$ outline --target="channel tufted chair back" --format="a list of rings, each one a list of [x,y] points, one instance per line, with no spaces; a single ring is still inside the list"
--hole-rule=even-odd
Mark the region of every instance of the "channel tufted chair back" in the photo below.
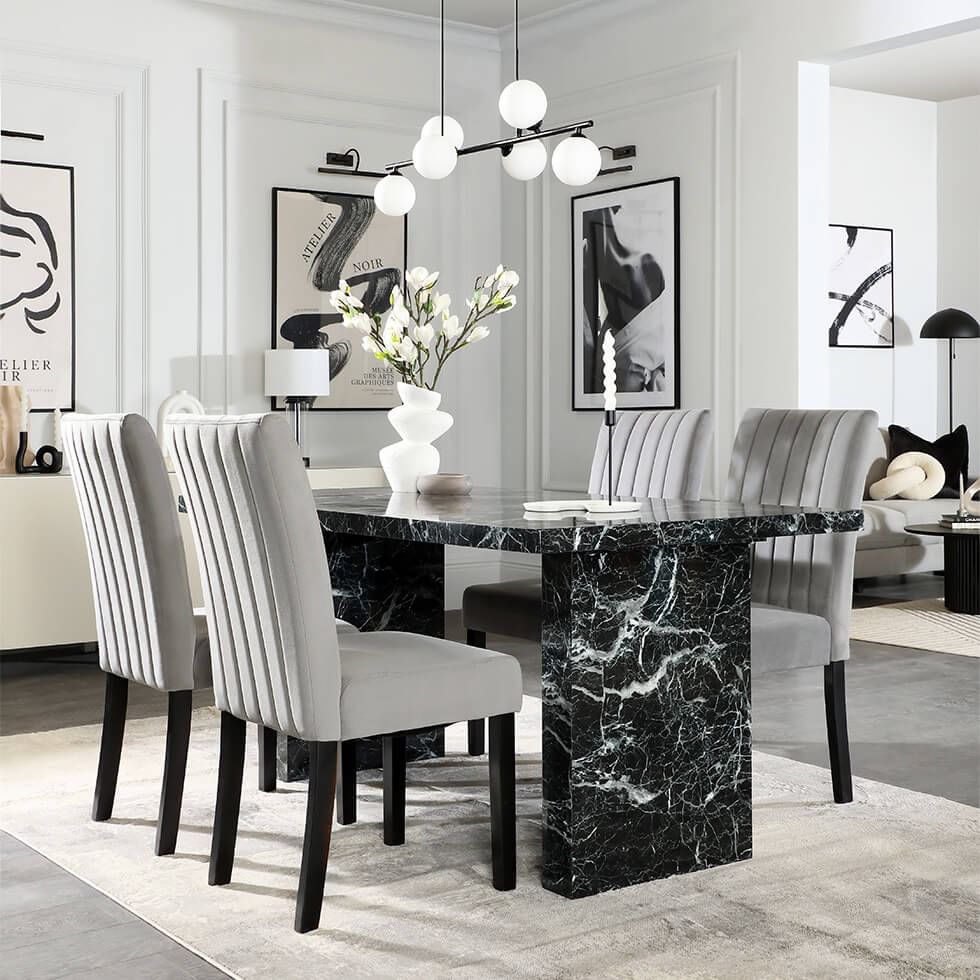
[[[107,673],[167,692],[190,690],[207,682],[207,676],[194,677],[195,651],[199,646],[176,508],[157,440],[148,422],[141,415],[71,415],[64,423],[64,450],[70,465],[87,545],[99,643],[100,666]]]
[[[750,503],[824,507],[834,509],[860,509],[865,477],[873,457],[877,423],[876,412],[860,410],[804,410],[758,409],[747,412],[736,435],[725,498]],[[753,573],[753,602],[821,616],[831,624],[831,661],[847,659],[856,532],[770,539],[756,545]]]
[[[169,419],[174,460],[190,513],[201,566],[210,636],[216,705],[224,712],[312,742],[339,740],[340,663],[329,573],[310,487],[288,424],[282,415],[218,417],[181,415]]]
[[[711,413],[706,408],[665,412],[622,412],[618,414],[613,443],[613,478],[615,495],[632,497],[700,500],[702,482],[712,431]],[[608,493],[608,434],[605,426],[600,426],[588,488],[590,494]]]

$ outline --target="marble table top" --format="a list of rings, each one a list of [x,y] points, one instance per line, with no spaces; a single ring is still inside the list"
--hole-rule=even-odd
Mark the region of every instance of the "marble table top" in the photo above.
[[[470,496],[430,496],[371,489],[314,491],[314,499],[322,527],[330,531],[382,538],[542,554],[583,551],[605,551],[763,540],[772,537],[860,530],[864,523],[861,509],[839,511],[718,501],[642,500],[640,511],[613,517],[574,512],[561,515],[525,515],[524,501],[589,499],[589,495],[539,490],[475,488]]]

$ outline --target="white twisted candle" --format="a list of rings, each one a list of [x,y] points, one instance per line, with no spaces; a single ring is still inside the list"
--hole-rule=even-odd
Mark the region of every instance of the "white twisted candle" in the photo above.
[[[611,331],[607,331],[603,339],[602,349],[603,353],[604,401],[604,407],[606,411],[616,411],[615,345],[614,337]]]

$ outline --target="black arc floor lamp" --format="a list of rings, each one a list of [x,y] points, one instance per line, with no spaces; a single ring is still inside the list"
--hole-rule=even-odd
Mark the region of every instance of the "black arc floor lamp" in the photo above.
[[[959,309],[948,308],[935,313],[926,320],[920,331],[920,337],[930,339],[949,339],[949,421],[950,431],[954,429],[953,412],[953,362],[955,358],[955,340],[980,338],[980,323],[968,313]]]

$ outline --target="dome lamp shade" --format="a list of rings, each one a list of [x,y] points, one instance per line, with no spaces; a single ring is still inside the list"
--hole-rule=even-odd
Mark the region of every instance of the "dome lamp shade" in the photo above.
[[[952,308],[948,308],[937,312],[930,316],[924,323],[920,332],[920,337],[930,339],[969,339],[980,338],[980,322],[965,311]]]

